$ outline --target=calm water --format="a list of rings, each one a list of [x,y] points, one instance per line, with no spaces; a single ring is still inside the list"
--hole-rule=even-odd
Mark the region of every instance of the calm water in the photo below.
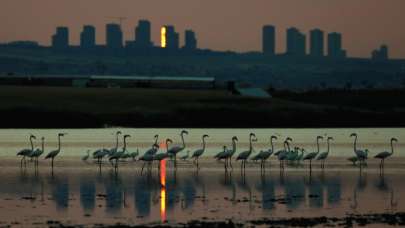
[[[65,224],[79,225],[112,224],[120,223],[129,224],[147,224],[167,221],[171,224],[193,220],[220,220],[231,219],[242,222],[265,218],[281,218],[325,216],[342,217],[352,214],[396,212],[405,212],[405,181],[405,163],[404,154],[405,129],[393,129],[188,129],[190,134],[185,137],[188,150],[192,151],[201,147],[201,135],[209,134],[206,153],[200,164],[202,168],[198,173],[190,162],[180,162],[178,171],[174,172],[170,161],[161,175],[155,167],[150,175],[140,175],[140,168],[142,164],[138,161],[123,162],[117,175],[113,172],[109,164],[103,164],[101,170],[92,162],[81,162],[79,156],[84,155],[86,150],[115,147],[115,129],[49,130],[24,129],[20,130],[0,130],[0,153],[2,157],[0,161],[0,225],[39,226],[49,225],[50,221],[59,221]],[[239,138],[237,153],[248,149],[248,136],[250,132],[255,132],[259,140],[254,146],[256,151],[269,148],[269,137],[274,134],[280,138],[275,145],[276,149],[281,149],[281,141],[288,135],[294,139],[292,146],[301,146],[310,151],[316,150],[315,137],[319,135],[335,137],[325,172],[321,172],[317,163],[311,176],[306,166],[289,167],[283,175],[277,168],[277,162],[272,158],[265,175],[261,175],[257,164],[249,163],[246,175],[241,175],[238,164],[234,163],[235,170],[230,173],[224,173],[222,164],[214,162],[210,157],[221,150],[223,145],[231,146],[231,137],[235,135]],[[21,169],[19,159],[15,155],[18,150],[30,147],[27,137],[31,133],[37,136],[34,147],[40,147],[40,136],[46,136],[45,153],[56,148],[58,131],[69,133],[62,140],[62,151],[55,161],[54,175],[50,171],[49,162],[40,159],[39,170],[35,171],[32,163]],[[353,155],[352,140],[349,136],[353,131],[359,134],[359,148],[370,148],[371,154],[390,149],[389,141],[392,136],[399,140],[394,157],[387,161],[385,175],[380,175],[376,166],[378,161],[370,159],[369,166],[360,172],[348,163],[344,157]],[[119,129],[126,134],[133,135],[128,141],[129,152],[139,149],[141,153],[151,146],[155,133],[160,135],[159,142],[169,137],[177,144],[181,143],[179,135],[180,129]],[[326,151],[326,142],[321,143],[321,151]]]
[[[37,174],[29,166],[25,171],[18,168],[9,168],[0,170],[0,221],[3,225],[16,223],[26,226],[40,226],[51,220],[74,225],[109,224],[121,223],[130,224],[146,224],[165,221],[172,223],[185,222],[196,219],[216,220],[233,219],[241,222],[264,218],[329,216],[343,217],[351,213],[376,213],[404,211],[404,172],[388,172],[382,177],[377,172],[338,171],[315,172],[310,177],[307,172],[291,171],[281,175],[277,172],[267,172],[265,176],[251,170],[244,176],[235,171],[231,174],[220,171],[210,171],[206,168],[197,173],[188,168],[180,169],[175,174],[173,170],[166,171],[165,188],[161,184],[162,179],[155,170],[151,175],[141,176],[139,168],[125,167],[116,175],[106,166],[100,174],[95,166],[79,164],[74,166],[58,167],[52,177],[48,167],[42,167]]]
[[[255,151],[270,148],[269,139],[272,134],[280,137],[275,143],[276,150],[281,149],[283,140],[288,136],[293,138],[292,146],[302,146],[308,151],[316,151],[315,139],[317,135],[330,136],[335,138],[332,144],[330,156],[353,156],[353,139],[348,136],[355,131],[359,136],[357,145],[361,148],[369,148],[371,155],[381,151],[390,149],[389,141],[391,137],[395,137],[400,141],[396,145],[396,156],[404,156],[405,129],[401,128],[368,128],[366,129],[187,129],[190,134],[184,137],[187,147],[184,153],[188,150],[192,151],[201,147],[201,135],[206,134],[211,135],[207,140],[207,149],[205,156],[211,156],[222,150],[223,145],[231,146],[231,139],[233,135],[237,136],[239,140],[238,147],[239,152],[248,149],[248,136],[250,132],[254,132],[258,138],[258,142],[254,144]],[[38,137],[35,143],[36,148],[41,146],[40,137],[45,135],[46,141],[46,146],[45,151],[49,151],[57,148],[57,132],[68,132],[68,135],[62,139],[62,144],[63,148],[60,157],[69,156],[80,156],[84,154],[87,149],[93,150],[104,147],[111,148],[115,146],[115,138],[114,133],[118,129],[72,129],[50,130],[24,129],[18,129],[0,130],[0,155],[5,156],[14,156],[19,149],[31,147],[28,140],[30,132]],[[181,140],[179,134],[181,129],[121,129],[124,134],[129,134],[132,136],[128,141],[128,151],[136,151],[138,148],[141,153],[150,147],[153,141],[153,136],[159,133],[159,141],[163,143],[166,138],[172,138],[175,144],[180,144]],[[321,145],[321,150],[326,152],[326,139]],[[122,146],[122,138],[120,138],[120,146]]]

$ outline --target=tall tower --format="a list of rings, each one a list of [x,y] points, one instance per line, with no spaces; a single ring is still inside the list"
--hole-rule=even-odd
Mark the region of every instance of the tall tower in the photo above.
[[[310,55],[314,57],[323,57],[324,55],[324,33],[322,30],[318,29],[314,29],[310,31]]]
[[[164,25],[166,26],[161,27],[161,46],[162,48],[173,49],[178,49],[179,47],[179,37],[178,33],[175,32],[175,30],[174,26],[168,25]]]
[[[120,26],[121,25],[112,23],[106,25],[106,45],[108,48],[115,49],[122,48],[123,46],[123,34]]]
[[[294,27],[287,29],[287,45],[286,52],[288,55],[295,56],[302,56],[306,54],[306,36],[302,33],[297,29],[297,28]]]
[[[262,52],[267,55],[275,55],[275,47],[276,43],[275,32],[275,27],[271,25],[264,25],[262,29]]]
[[[55,49],[65,49],[69,47],[69,29],[66,27],[58,27],[56,28],[56,32],[52,37],[52,47]]]
[[[84,24],[83,29],[80,35],[80,47],[85,49],[94,48],[96,44],[96,40],[95,35],[96,37],[96,31],[94,26],[89,25],[85,25]]]
[[[151,37],[151,25],[149,21],[147,20],[139,20],[138,25],[135,30],[135,36],[136,46],[139,48],[148,48],[152,46]]]
[[[190,30],[186,30],[185,33],[185,42],[184,49],[189,50],[196,50],[197,48],[197,41],[196,36],[194,31]]]
[[[342,35],[339,33],[334,32],[328,34],[328,56],[334,58],[342,57],[343,50],[342,49]]]

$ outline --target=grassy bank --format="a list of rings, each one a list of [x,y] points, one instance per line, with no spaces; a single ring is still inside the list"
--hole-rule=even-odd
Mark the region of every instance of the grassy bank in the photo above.
[[[303,96],[280,96],[270,99],[249,98],[232,95],[226,91],[213,90],[201,91],[183,90],[96,88],[29,87],[0,87],[0,128],[79,128],[113,126],[144,127],[392,127],[405,126],[405,122],[402,117],[405,113],[404,109],[396,108],[396,104],[392,103],[391,108],[377,109],[346,104],[337,99],[341,103],[325,102],[317,102],[316,96],[308,100]]]

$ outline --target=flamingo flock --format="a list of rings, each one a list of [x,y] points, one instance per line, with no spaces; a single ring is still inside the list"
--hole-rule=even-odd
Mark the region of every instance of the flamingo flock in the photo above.
[[[150,148],[141,155],[138,149],[134,152],[128,152],[127,141],[132,135],[124,134],[120,131],[115,132],[115,146],[109,149],[102,148],[94,151],[88,150],[81,160],[86,163],[91,159],[101,167],[103,163],[103,159],[107,159],[113,169],[118,172],[119,164],[130,158],[134,161],[143,162],[141,173],[142,175],[145,168],[150,172],[153,167],[153,163],[158,163],[158,170],[162,161],[168,159],[172,161],[174,169],[177,169],[177,160],[178,154],[183,162],[191,161],[198,171],[200,169],[199,160],[206,151],[209,135],[205,134],[201,136],[201,148],[197,149],[192,152],[187,148],[185,137],[190,133],[183,129],[179,135],[182,143],[173,145],[172,139],[168,138],[165,141],[164,148],[160,148],[162,144],[157,143],[160,135],[156,134]],[[238,139],[235,135],[231,139],[232,147],[230,150],[225,144],[222,150],[213,157],[216,161],[224,163],[224,170],[233,169],[232,164],[233,156],[237,154],[234,160],[240,163],[240,168],[241,172],[245,172],[247,162],[260,163],[260,169],[263,173],[266,167],[266,163],[272,157],[279,161],[280,172],[284,172],[285,166],[295,167],[302,166],[302,162],[308,161],[309,172],[312,172],[313,162],[318,162],[322,171],[325,169],[325,164],[331,152],[331,145],[334,138],[330,136],[326,138],[326,151],[321,152],[321,143],[325,138],[322,136],[317,136],[315,141],[316,151],[308,152],[303,148],[296,146],[292,149],[291,145],[293,141],[292,137],[287,137],[282,142],[283,148],[276,151],[274,143],[279,138],[273,135],[269,138],[270,145],[269,149],[265,150],[255,151],[255,144],[258,140],[255,133],[249,133],[249,148],[245,151],[237,153],[237,145]],[[16,154],[21,157],[21,167],[26,167],[28,157],[34,162],[35,167],[38,167],[39,159],[45,152],[45,138],[41,136],[41,147],[34,149],[34,143],[36,136],[29,134],[30,148],[23,149]],[[357,143],[358,137],[357,133],[353,133],[349,136],[354,139],[353,144],[353,156],[346,159],[356,165],[357,163],[361,170],[367,164],[369,150],[365,148],[359,148]],[[390,143],[390,150],[378,153],[373,157],[380,160],[379,168],[381,173],[384,169],[385,160],[394,155],[394,143],[399,141],[395,138],[391,138]],[[51,151],[46,154],[45,159],[50,159],[52,171],[53,172],[55,158],[61,153],[62,149],[61,139],[66,133],[57,134],[58,146],[56,150]],[[120,148],[120,136],[123,135],[123,148]]]

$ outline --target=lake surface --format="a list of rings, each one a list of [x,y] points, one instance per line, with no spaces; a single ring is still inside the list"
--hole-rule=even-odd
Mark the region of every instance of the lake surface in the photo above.
[[[99,166],[92,161],[82,162],[80,158],[88,150],[93,151],[102,147],[111,148],[115,146],[115,133],[118,129],[110,129],[66,129],[58,130],[14,129],[0,130],[0,226],[13,226],[34,227],[66,225],[103,226],[120,224],[137,225],[153,225],[165,223],[172,225],[187,224],[191,221],[214,222],[231,220],[236,223],[262,225],[265,220],[279,221],[287,219],[288,223],[276,224],[290,226],[297,219],[303,218],[316,220],[307,220],[308,224],[301,221],[300,225],[350,225],[353,217],[360,216],[353,224],[373,224],[377,227],[391,225],[405,225],[405,164],[404,151],[405,129],[210,129],[186,129],[190,132],[185,138],[187,150],[193,151],[201,147],[201,136],[208,133],[207,151],[201,160],[199,172],[190,161],[181,161],[176,172],[171,161],[167,161],[159,173],[156,163],[150,172],[141,173],[142,162],[129,160],[121,162],[117,173],[107,161]],[[329,158],[325,170],[321,170],[318,161],[314,163],[313,171],[309,172],[308,165],[303,162],[299,165],[287,167],[283,173],[278,167],[278,161],[272,157],[267,164],[265,173],[260,172],[260,164],[249,162],[245,173],[241,173],[238,162],[233,161],[234,170],[224,171],[223,164],[213,160],[212,156],[221,150],[223,145],[231,146],[231,139],[235,134],[239,139],[237,153],[249,149],[248,134],[254,131],[259,141],[253,145],[256,152],[270,147],[269,139],[272,134],[279,138],[275,144],[276,150],[283,148],[281,142],[288,136],[293,138],[292,146],[304,147],[308,151],[316,151],[315,139],[317,135],[334,137]],[[52,173],[49,161],[40,158],[37,170],[32,162],[27,162],[27,167],[20,167],[20,158],[15,156],[19,150],[30,147],[28,137],[31,133],[37,136],[34,147],[40,147],[40,139],[43,135],[46,139],[45,153],[57,148],[57,132],[69,133],[62,140],[62,151],[55,161],[55,167]],[[129,152],[139,150],[141,154],[151,146],[154,134],[159,134],[159,143],[170,137],[177,144],[181,144],[180,129],[119,129],[124,133],[132,136],[128,141]],[[353,156],[353,139],[348,136],[353,132],[358,134],[358,147],[370,149],[371,155],[367,166],[361,170],[346,160],[346,156]],[[389,140],[392,136],[398,139],[393,157],[386,161],[386,168],[383,174],[378,171],[378,160],[370,158],[376,153],[390,148]],[[360,217],[375,214],[384,214],[377,219]],[[321,151],[326,151],[326,142],[321,142]],[[387,220],[386,215],[394,216],[396,220]],[[322,216],[330,220],[319,222]]]
[[[188,150],[192,151],[201,148],[201,136],[206,133],[210,136],[207,140],[207,152],[203,155],[209,157],[221,151],[224,144],[231,148],[231,140],[232,136],[238,136],[238,152],[246,150],[249,146],[249,133],[252,132],[256,134],[258,142],[253,144],[255,151],[270,148],[269,140],[271,135],[275,135],[279,138],[275,142],[275,150],[282,149],[282,143],[287,136],[291,137],[294,140],[290,147],[298,146],[303,147],[308,151],[316,151],[316,135],[331,136],[335,139],[332,143],[330,156],[336,157],[353,155],[353,138],[348,137],[355,131],[358,135],[358,147],[363,148],[368,148],[371,155],[386,150],[390,150],[390,146],[389,142],[391,137],[396,137],[399,141],[395,146],[396,149],[395,156],[405,156],[405,128],[363,128],[359,129],[187,129],[190,134],[185,136],[185,140],[187,147],[183,154]],[[162,145],[166,138],[171,138],[175,144],[181,144],[180,133],[181,129],[143,129],[121,128],[119,129],[110,128],[106,129],[71,129],[49,130],[27,129],[0,129],[0,156],[14,156],[19,150],[30,147],[28,138],[30,133],[36,135],[35,147],[40,147],[41,143],[40,139],[43,135],[46,138],[45,151],[54,150],[57,146],[57,136],[58,132],[65,132],[69,134],[62,138],[62,153],[58,156],[81,156],[85,154],[88,149],[93,150],[101,148],[113,148],[115,145],[115,131],[120,130],[125,134],[130,134],[132,137],[128,139],[128,151],[135,151],[139,149],[141,154],[148,149],[154,141],[153,136],[159,133],[159,140]],[[326,151],[326,138],[321,144],[321,151]],[[122,136],[120,139],[120,147],[122,147]]]
[[[31,163],[24,169],[18,168],[18,160],[6,160],[1,162],[2,168],[0,172],[0,225],[42,226],[51,224],[78,225],[91,226],[95,224],[111,225],[119,223],[124,224],[158,224],[164,222],[171,224],[185,223],[192,220],[203,221],[223,221],[231,218],[235,223],[243,223],[263,219],[329,217],[345,218],[348,214],[391,213],[405,211],[405,201],[404,194],[405,186],[403,169],[388,170],[381,176],[375,169],[367,168],[360,173],[357,169],[314,171],[311,176],[304,168],[281,173],[276,170],[267,170],[266,175],[261,175],[258,169],[251,168],[243,175],[236,169],[232,172],[225,172],[219,169],[222,165],[207,161],[202,162],[204,167],[197,173],[188,163],[181,163],[177,171],[168,168],[165,172],[165,185],[162,185],[162,177],[155,167],[150,174],[141,175],[139,162],[129,162],[120,167],[119,172],[115,174],[108,164],[103,165],[100,173],[96,164],[70,161],[68,162],[59,160],[52,176],[49,166],[42,163],[37,173]]]

